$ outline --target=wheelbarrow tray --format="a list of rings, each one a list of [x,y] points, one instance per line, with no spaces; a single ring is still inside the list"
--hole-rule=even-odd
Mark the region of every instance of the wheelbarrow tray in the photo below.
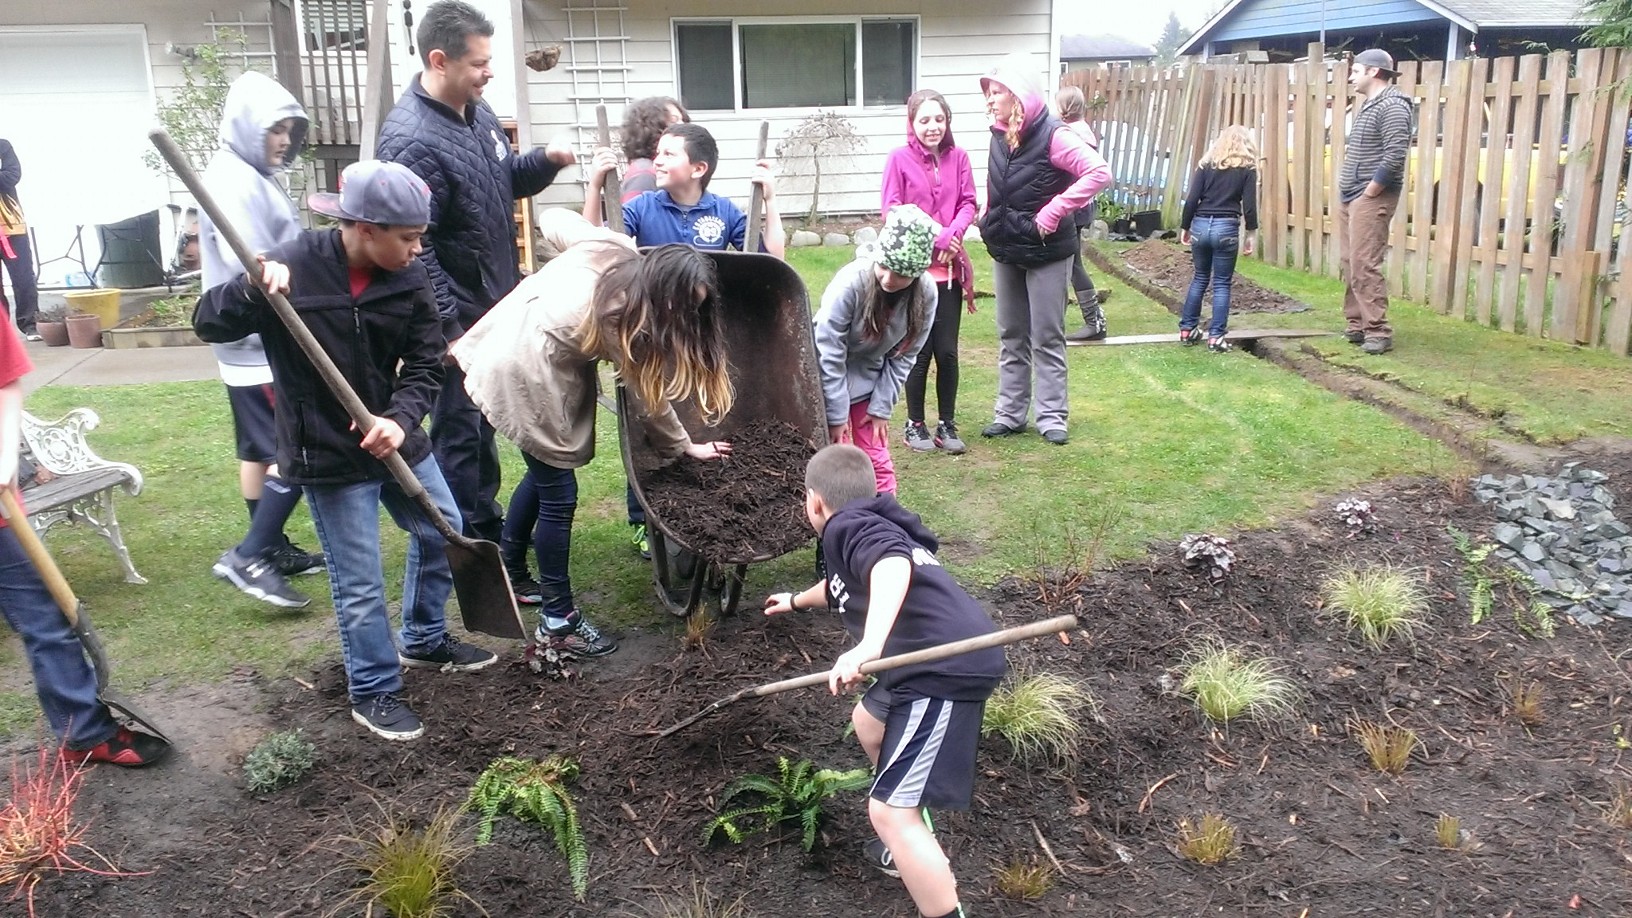
[[[782,260],[762,253],[705,252],[716,264],[723,303],[724,329],[735,396],[732,410],[716,425],[706,424],[694,400],[673,404],[679,419],[694,441],[732,440],[735,433],[765,424],[788,423],[817,448],[827,443],[826,415],[818,368],[808,296],[800,276]],[[696,548],[677,538],[659,513],[654,513],[645,494],[646,478],[667,462],[656,452],[619,386],[617,413],[621,452],[629,482],[646,513],[646,524],[676,547],[697,555]],[[744,565],[773,559],[776,553],[716,558],[703,556],[701,560],[718,565]]]

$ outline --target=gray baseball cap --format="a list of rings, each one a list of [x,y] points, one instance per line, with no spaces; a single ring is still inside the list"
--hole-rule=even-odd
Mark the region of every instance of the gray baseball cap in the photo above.
[[[1365,50],[1355,55],[1353,62],[1364,67],[1375,67],[1382,73],[1386,75],[1397,76],[1398,72],[1393,57],[1383,50],[1374,48]]]
[[[348,166],[341,175],[339,193],[313,193],[308,198],[308,205],[317,213],[344,220],[391,226],[423,226],[429,223],[430,191],[424,181],[405,166],[398,163],[367,159]]]

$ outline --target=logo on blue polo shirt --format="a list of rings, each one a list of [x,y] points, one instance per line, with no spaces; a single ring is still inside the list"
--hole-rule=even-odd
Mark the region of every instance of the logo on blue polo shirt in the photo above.
[[[722,218],[712,215],[707,215],[698,219],[693,226],[694,234],[692,245],[700,247],[717,246],[721,245],[725,235],[726,223]]]

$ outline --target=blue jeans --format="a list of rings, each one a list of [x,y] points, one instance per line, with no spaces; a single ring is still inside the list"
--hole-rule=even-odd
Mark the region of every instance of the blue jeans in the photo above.
[[[11,529],[0,527],[0,612],[21,638],[33,676],[36,693],[51,728],[63,744],[74,749],[88,749],[110,738],[118,727],[97,697],[96,678],[80,643]]]
[[[397,526],[410,536],[402,600],[401,648],[410,653],[426,653],[440,646],[445,638],[445,609],[453,583],[445,551],[446,540],[415,502],[392,480],[374,480],[338,485],[307,485],[305,491],[309,508],[326,560],[350,695],[354,703],[379,694],[401,691],[401,668],[386,600],[380,545],[379,507],[383,504]],[[429,454],[411,469],[454,530],[458,530],[462,521],[435,458]]]
[[[1231,289],[1240,242],[1239,217],[1199,216],[1193,219],[1191,228],[1194,275],[1184,303],[1180,324],[1180,331],[1187,331],[1198,326],[1202,299],[1210,284],[1212,292],[1212,315],[1208,333],[1209,338],[1221,337],[1227,332]]]
[[[571,531],[578,499],[578,488],[574,470],[557,468],[523,451],[523,457],[530,474],[533,478],[538,502],[533,538],[538,567],[538,581],[543,602],[542,609],[544,615],[554,618],[569,618],[575,606],[569,571]]]

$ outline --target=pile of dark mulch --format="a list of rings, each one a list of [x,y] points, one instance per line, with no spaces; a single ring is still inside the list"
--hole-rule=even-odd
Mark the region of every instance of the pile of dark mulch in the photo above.
[[[1142,286],[1154,287],[1157,291],[1141,290],[1175,312],[1181,309],[1194,274],[1193,262],[1189,251],[1171,242],[1152,238],[1122,253],[1122,263],[1144,282]],[[1237,273],[1232,280],[1230,313],[1292,313],[1308,311],[1310,306],[1277,291],[1268,289]],[[1210,293],[1202,303],[1204,313],[1211,309]]]
[[[786,422],[774,422],[739,431],[731,436],[733,454],[722,460],[698,460],[688,457],[642,476],[641,484],[648,512],[671,536],[702,557],[715,562],[743,563],[777,557],[805,545],[814,536],[803,512],[805,467],[815,450],[798,428]]]

